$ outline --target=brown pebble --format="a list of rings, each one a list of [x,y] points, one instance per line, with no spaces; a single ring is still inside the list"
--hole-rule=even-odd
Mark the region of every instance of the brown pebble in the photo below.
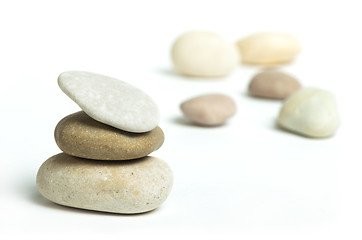
[[[294,78],[294,77],[282,72],[273,70],[268,70],[259,73],[254,76],[251,80],[249,86],[249,93],[251,96],[264,98],[277,99],[284,99],[286,98],[299,89],[301,85],[298,80]]]
[[[55,141],[61,150],[70,155],[84,158],[100,160],[126,160],[144,157],[161,147],[164,141],[164,134],[161,128],[157,127],[149,132],[141,133],[132,133],[120,130],[97,121],[88,116],[85,112],[81,111],[63,118],[56,127],[55,132]]]
[[[185,116],[196,124],[208,126],[215,126],[223,124],[229,118],[235,114],[236,110],[236,105],[233,99],[225,95],[221,94],[207,94],[190,99],[182,103],[180,107]]]

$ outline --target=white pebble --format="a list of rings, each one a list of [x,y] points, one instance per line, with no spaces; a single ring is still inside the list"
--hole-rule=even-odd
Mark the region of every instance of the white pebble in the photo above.
[[[239,53],[237,47],[218,35],[214,33],[203,31],[192,31],[184,34],[177,39],[172,48],[172,58],[176,71],[183,75],[199,77],[222,77],[228,75],[237,66],[240,61]]]
[[[95,120],[122,130],[136,133],[149,131],[153,129],[157,126],[160,119],[159,111],[155,102],[147,95],[136,87],[119,80],[109,77],[93,73],[78,71],[71,71],[60,74],[58,82],[61,89],[84,110],[84,112]]]
[[[279,113],[278,122],[280,126],[286,129],[309,137],[320,138],[332,136],[340,125],[340,119],[337,110],[336,101],[334,95],[328,91],[314,88],[302,88],[289,97],[284,103]]]

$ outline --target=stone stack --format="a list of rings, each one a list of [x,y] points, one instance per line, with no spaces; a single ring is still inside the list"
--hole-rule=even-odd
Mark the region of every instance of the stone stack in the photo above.
[[[157,126],[159,121],[159,112],[157,106],[150,97],[138,89],[122,81],[102,75],[85,72],[74,71],[62,73],[59,77],[58,81],[60,88],[84,110],[64,117],[55,128],[55,141],[63,152],[52,157],[42,164],[37,175],[37,186],[41,194],[49,200],[62,205],[78,208],[98,211],[131,214],[140,213],[150,211],[160,206],[167,198],[172,188],[173,176],[170,167],[162,160],[148,155],[160,148],[164,141],[164,134],[161,128]]]

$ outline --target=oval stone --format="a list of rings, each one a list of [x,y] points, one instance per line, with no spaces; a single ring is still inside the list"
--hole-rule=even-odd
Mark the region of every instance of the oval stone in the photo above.
[[[282,64],[290,62],[294,60],[301,50],[301,45],[295,37],[285,33],[258,33],[244,38],[237,42],[242,58],[242,62],[246,64],[265,65],[271,65]]]
[[[78,208],[106,212],[130,214],[140,213],[150,211],[159,207],[167,198],[171,190],[173,182],[173,175],[169,166],[163,161],[154,157],[147,157],[131,161],[100,161],[88,160],[68,155],[63,152],[50,158],[42,164],[37,174],[36,182],[39,192],[46,198],[51,201],[61,205]]]
[[[227,119],[234,115],[236,111],[236,105],[233,99],[228,96],[221,94],[208,94],[192,98],[182,103],[180,107],[185,116],[192,121],[197,124],[207,126],[215,126],[220,125],[225,123]]]
[[[334,96],[331,92],[315,88],[302,88],[289,97],[284,103],[279,113],[278,122],[280,126],[290,131],[304,135],[309,137],[320,138],[332,136],[340,125],[340,119],[337,110],[336,101]]]
[[[103,123],[125,131],[134,132],[146,132],[155,128],[158,124],[160,117],[158,107],[152,99],[142,91],[135,87],[122,81],[109,77],[93,73],[78,71],[70,71],[59,74],[58,83],[63,92],[73,100],[92,118]]]
[[[217,34],[204,31],[191,31],[193,32],[188,32],[180,36],[173,45],[172,50],[172,58],[174,66],[177,72],[184,75],[198,77],[222,77],[228,75],[237,66],[240,61],[239,53],[237,47],[226,40]]]
[[[255,97],[275,99],[284,99],[286,98],[299,89],[301,85],[297,79],[290,75],[279,71],[267,70],[269,71],[264,71],[257,74],[252,78],[250,82],[248,87],[250,95]]]
[[[139,158],[146,156],[156,150],[160,148],[164,141],[164,134],[161,128],[157,127],[150,131],[145,133],[132,133],[120,130],[97,121],[88,116],[85,112],[81,111],[63,118],[57,125],[55,129],[55,140],[60,149],[64,152],[71,155],[84,158],[100,160],[125,160]]]

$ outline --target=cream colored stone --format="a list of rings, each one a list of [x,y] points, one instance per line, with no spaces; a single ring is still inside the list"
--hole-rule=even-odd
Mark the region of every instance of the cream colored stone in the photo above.
[[[233,99],[225,95],[221,94],[208,94],[196,97],[195,97],[186,101],[182,103],[180,107],[185,116],[196,124],[208,126],[215,126],[220,125],[225,123],[227,119],[234,115],[236,111],[236,105]]]
[[[54,133],[56,142],[60,149],[64,152],[71,155],[84,158],[100,160],[126,160],[138,158],[146,156],[156,150],[160,148],[164,141],[164,134],[159,126],[148,132],[142,133],[132,133],[123,131],[97,121],[88,116],[85,112],[81,111],[63,118],[57,125]]]
[[[283,105],[279,113],[278,122],[280,126],[288,130],[310,137],[319,138],[328,137],[334,134],[338,127],[339,127],[340,121],[339,115],[337,111],[336,101],[334,95],[328,91],[314,88],[302,88],[287,99]]]
[[[260,33],[251,35],[237,42],[242,58],[242,62],[246,64],[265,65],[274,65],[288,63],[294,60],[301,50],[301,45],[295,37],[285,33]]]
[[[192,31],[184,34],[177,39],[173,45],[172,50],[172,58],[175,69],[181,74],[189,76],[204,77],[222,77],[228,75],[238,65],[240,58],[237,47],[218,35],[214,33],[203,31]]]
[[[255,75],[251,80],[249,84],[249,92],[251,96],[257,97],[275,99],[284,99],[286,98],[299,89],[301,85],[297,79],[290,75],[279,71],[271,70],[266,70],[268,71],[263,71]]]
[[[51,201],[63,205],[78,208],[98,211],[129,214],[147,212],[159,207],[167,198],[171,190],[173,182],[173,176],[170,167],[163,161],[154,157],[147,157],[131,161],[110,161],[112,162],[88,160],[61,153],[50,158],[42,164],[38,172],[36,180],[38,189],[43,196]]]

